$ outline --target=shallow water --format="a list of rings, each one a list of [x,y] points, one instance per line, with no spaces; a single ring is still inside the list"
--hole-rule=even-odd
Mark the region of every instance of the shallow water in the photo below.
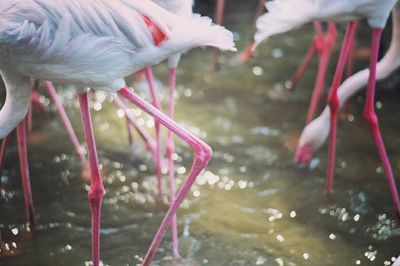
[[[176,112],[176,120],[209,143],[214,148],[214,158],[191,190],[179,212],[182,253],[187,259],[179,264],[171,260],[171,236],[167,233],[157,253],[155,265],[390,265],[389,260],[400,253],[400,224],[395,218],[388,188],[374,145],[362,118],[363,93],[358,95],[351,100],[350,113],[341,117],[338,141],[338,153],[334,197],[328,200],[323,193],[327,156],[327,145],[317,153],[311,168],[300,168],[292,163],[295,141],[302,129],[315,73],[315,61],[296,92],[290,94],[285,86],[305,52],[312,37],[311,27],[305,27],[293,33],[277,37],[261,46],[256,58],[245,66],[235,66],[232,54],[223,54],[221,71],[213,71],[213,55],[211,50],[197,50],[183,57],[178,74],[178,102]],[[39,229],[33,238],[24,230],[25,219],[16,148],[13,142],[7,154],[7,159],[0,185],[0,238],[19,254],[8,258],[0,257],[0,265],[88,265],[90,258],[90,212],[86,196],[87,185],[82,181],[80,164],[54,110],[47,114],[34,113],[34,127],[29,147],[33,194]],[[166,206],[161,209],[155,202],[157,196],[153,166],[139,139],[133,149],[128,147],[124,120],[118,117],[120,113],[103,93],[96,93],[93,98],[93,117],[106,191],[103,205],[102,226],[102,259],[105,265],[136,265],[145,253],[163,217]],[[399,116],[398,94],[392,81],[380,83],[378,96],[381,107],[378,111],[382,130],[396,176],[400,175],[400,140],[397,136]],[[227,24],[237,35],[239,49],[244,46],[250,26],[251,9],[243,3],[228,4]],[[80,116],[74,94],[66,89],[62,94],[65,105],[81,140],[82,136]],[[190,164],[193,152],[182,143],[177,141],[177,168],[180,184]],[[160,94],[166,99],[167,70],[165,64],[155,68]],[[152,133],[153,122],[136,111],[142,121]],[[364,66],[367,60],[361,56],[357,58],[357,68]],[[145,83],[137,85],[138,91],[147,92]],[[367,45],[367,41],[359,42],[359,52]],[[365,40],[366,29],[362,29],[361,36]],[[212,10],[206,5],[205,12]]]

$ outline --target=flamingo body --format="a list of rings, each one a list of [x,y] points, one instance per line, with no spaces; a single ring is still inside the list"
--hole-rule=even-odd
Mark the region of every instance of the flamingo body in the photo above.
[[[266,3],[267,13],[261,16],[256,22],[257,31],[254,37],[255,41],[253,49],[260,43],[269,37],[276,34],[283,33],[305,24],[314,20],[333,21],[348,21],[362,19],[367,19],[369,24],[373,28],[384,28],[388,17],[397,0],[337,0],[333,1],[327,0],[276,0]]]
[[[97,0],[80,1],[76,0],[67,1],[59,0],[27,0],[15,2],[3,0],[0,4],[0,49],[1,73],[6,82],[7,96],[4,110],[0,114],[0,125],[10,125],[0,129],[0,139],[8,134],[25,115],[31,92],[27,82],[29,77],[78,86],[100,88],[114,93],[125,86],[124,78],[149,65],[158,63],[173,54],[180,53],[197,46],[215,46],[224,50],[234,50],[232,33],[219,26],[212,25],[209,18],[194,16],[190,18],[179,17],[166,11],[152,2],[144,0],[119,0],[115,1]],[[157,46],[154,42],[152,34],[144,20],[144,16],[150,19],[165,36],[166,40]],[[13,118],[11,113],[19,115]],[[15,104],[16,99],[20,102]],[[189,27],[192,31],[188,32]]]

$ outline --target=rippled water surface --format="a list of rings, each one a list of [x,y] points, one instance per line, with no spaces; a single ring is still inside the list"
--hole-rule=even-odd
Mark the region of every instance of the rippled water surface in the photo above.
[[[400,252],[400,226],[394,215],[388,187],[373,143],[362,118],[363,93],[353,97],[347,114],[341,116],[338,140],[338,155],[334,196],[328,200],[323,193],[327,156],[327,145],[319,151],[309,168],[300,168],[291,162],[297,138],[302,129],[315,73],[315,61],[296,92],[290,93],[285,87],[305,52],[312,37],[312,27],[305,27],[290,34],[280,36],[261,46],[256,57],[248,65],[236,66],[232,54],[223,54],[221,71],[213,71],[213,50],[197,50],[183,57],[178,74],[178,102],[176,112],[176,120],[211,145],[214,150],[214,158],[193,187],[179,211],[179,223],[182,255],[188,259],[180,263],[171,261],[171,239],[169,231],[157,252],[154,265],[354,265],[390,265],[390,260]],[[81,167],[70,142],[53,108],[49,105],[50,113],[34,113],[34,129],[29,139],[29,149],[33,196],[39,229],[33,238],[25,229],[25,218],[16,147],[13,139],[10,147],[0,185],[0,237],[3,247],[7,244],[13,255],[1,253],[0,266],[29,265],[90,265],[90,211],[86,195],[87,186],[82,179]],[[102,259],[105,265],[136,265],[145,253],[164,215],[167,205],[161,207],[156,204],[157,192],[155,188],[154,166],[139,139],[133,148],[128,145],[124,119],[120,118],[120,113],[103,92],[92,94],[93,105],[92,112],[106,192],[103,205],[101,240],[102,244]],[[382,119],[381,126],[396,176],[400,176],[400,140],[398,136],[400,113],[399,94],[393,81],[379,83],[379,115]],[[239,49],[243,47],[249,35],[251,12],[256,7],[236,2],[227,4],[228,11],[227,24],[236,34]],[[73,93],[68,90],[60,91],[79,138],[83,141],[79,110]],[[180,184],[191,163],[192,151],[178,140],[177,145],[177,168]],[[159,91],[165,104],[167,95],[167,68],[164,64],[155,68]],[[356,68],[366,66],[367,29],[361,29]],[[139,112],[134,112],[152,134],[153,122]],[[147,92],[146,83],[136,85],[143,94]],[[205,6],[204,12],[211,12],[212,8]]]

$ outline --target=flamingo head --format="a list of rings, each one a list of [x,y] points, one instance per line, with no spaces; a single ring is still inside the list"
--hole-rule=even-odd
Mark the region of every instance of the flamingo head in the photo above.
[[[294,161],[299,164],[309,164],[312,158],[313,153],[323,145],[328,138],[330,125],[329,122],[329,110],[327,107],[322,114],[317,118],[310,122],[305,128],[302,133],[298,143],[296,152],[294,157]]]
[[[309,145],[305,145],[303,146],[298,146],[296,152],[294,156],[294,162],[301,165],[308,165],[312,159],[313,151],[312,147]]]

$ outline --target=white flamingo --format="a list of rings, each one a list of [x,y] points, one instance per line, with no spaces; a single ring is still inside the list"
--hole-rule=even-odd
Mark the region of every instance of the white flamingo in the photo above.
[[[301,164],[308,164],[312,158],[313,152],[320,148],[328,138],[330,129],[330,120],[331,114],[329,106],[326,106],[320,116],[315,119],[305,127],[300,137],[295,155],[295,161]],[[398,68],[400,67],[400,11],[398,6],[392,11],[392,34],[390,46],[384,57],[378,62],[376,72],[376,79],[381,80],[386,78]],[[370,73],[369,69],[365,69],[358,72],[347,79],[343,83],[338,89],[339,107],[340,109],[349,98],[368,84],[369,73]]]
[[[179,17],[168,12],[150,1],[144,0],[89,0],[85,1],[73,0],[68,1],[58,0],[26,0],[22,1],[0,0],[0,71],[6,86],[7,97],[4,105],[0,112],[0,138],[7,136],[25,117],[28,109],[32,90],[29,78],[48,80],[63,84],[71,84],[85,88],[90,87],[101,89],[108,92],[117,93],[149,114],[173,132],[195,150],[193,166],[165,217],[143,261],[143,265],[149,265],[161,240],[177,209],[199,173],[207,164],[212,154],[211,147],[181,127],[167,116],[139,97],[126,86],[124,78],[147,66],[158,63],[170,56],[198,46],[214,46],[224,50],[235,50],[232,33],[219,26],[212,25],[210,19],[198,16],[190,18]],[[98,266],[100,260],[99,237],[101,206],[104,189],[100,173],[89,107],[87,90],[80,90],[78,95],[81,111],[91,170],[91,186],[88,194],[92,212],[92,247],[93,265]]]
[[[357,24],[356,20],[366,19],[372,30],[371,52],[370,59],[370,69],[364,114],[374,139],[386,173],[389,182],[396,213],[400,215],[400,201],[392,169],[387,154],[379,128],[378,121],[374,108],[374,103],[376,76],[376,67],[379,47],[379,43],[383,29],[390,13],[397,1],[398,0],[383,0],[379,1],[371,0],[338,0],[334,1],[326,0],[277,0],[265,3],[269,12],[260,17],[257,21],[257,27],[258,31],[255,35],[255,42],[253,46],[253,51],[263,41],[275,34],[286,32],[307,23],[315,20],[338,21],[349,21],[328,99],[331,114],[330,117],[330,135],[329,158],[326,189],[327,193],[332,193],[336,150],[337,119],[339,106],[339,99],[337,93],[338,88],[341,82],[346,61],[348,57]]]

